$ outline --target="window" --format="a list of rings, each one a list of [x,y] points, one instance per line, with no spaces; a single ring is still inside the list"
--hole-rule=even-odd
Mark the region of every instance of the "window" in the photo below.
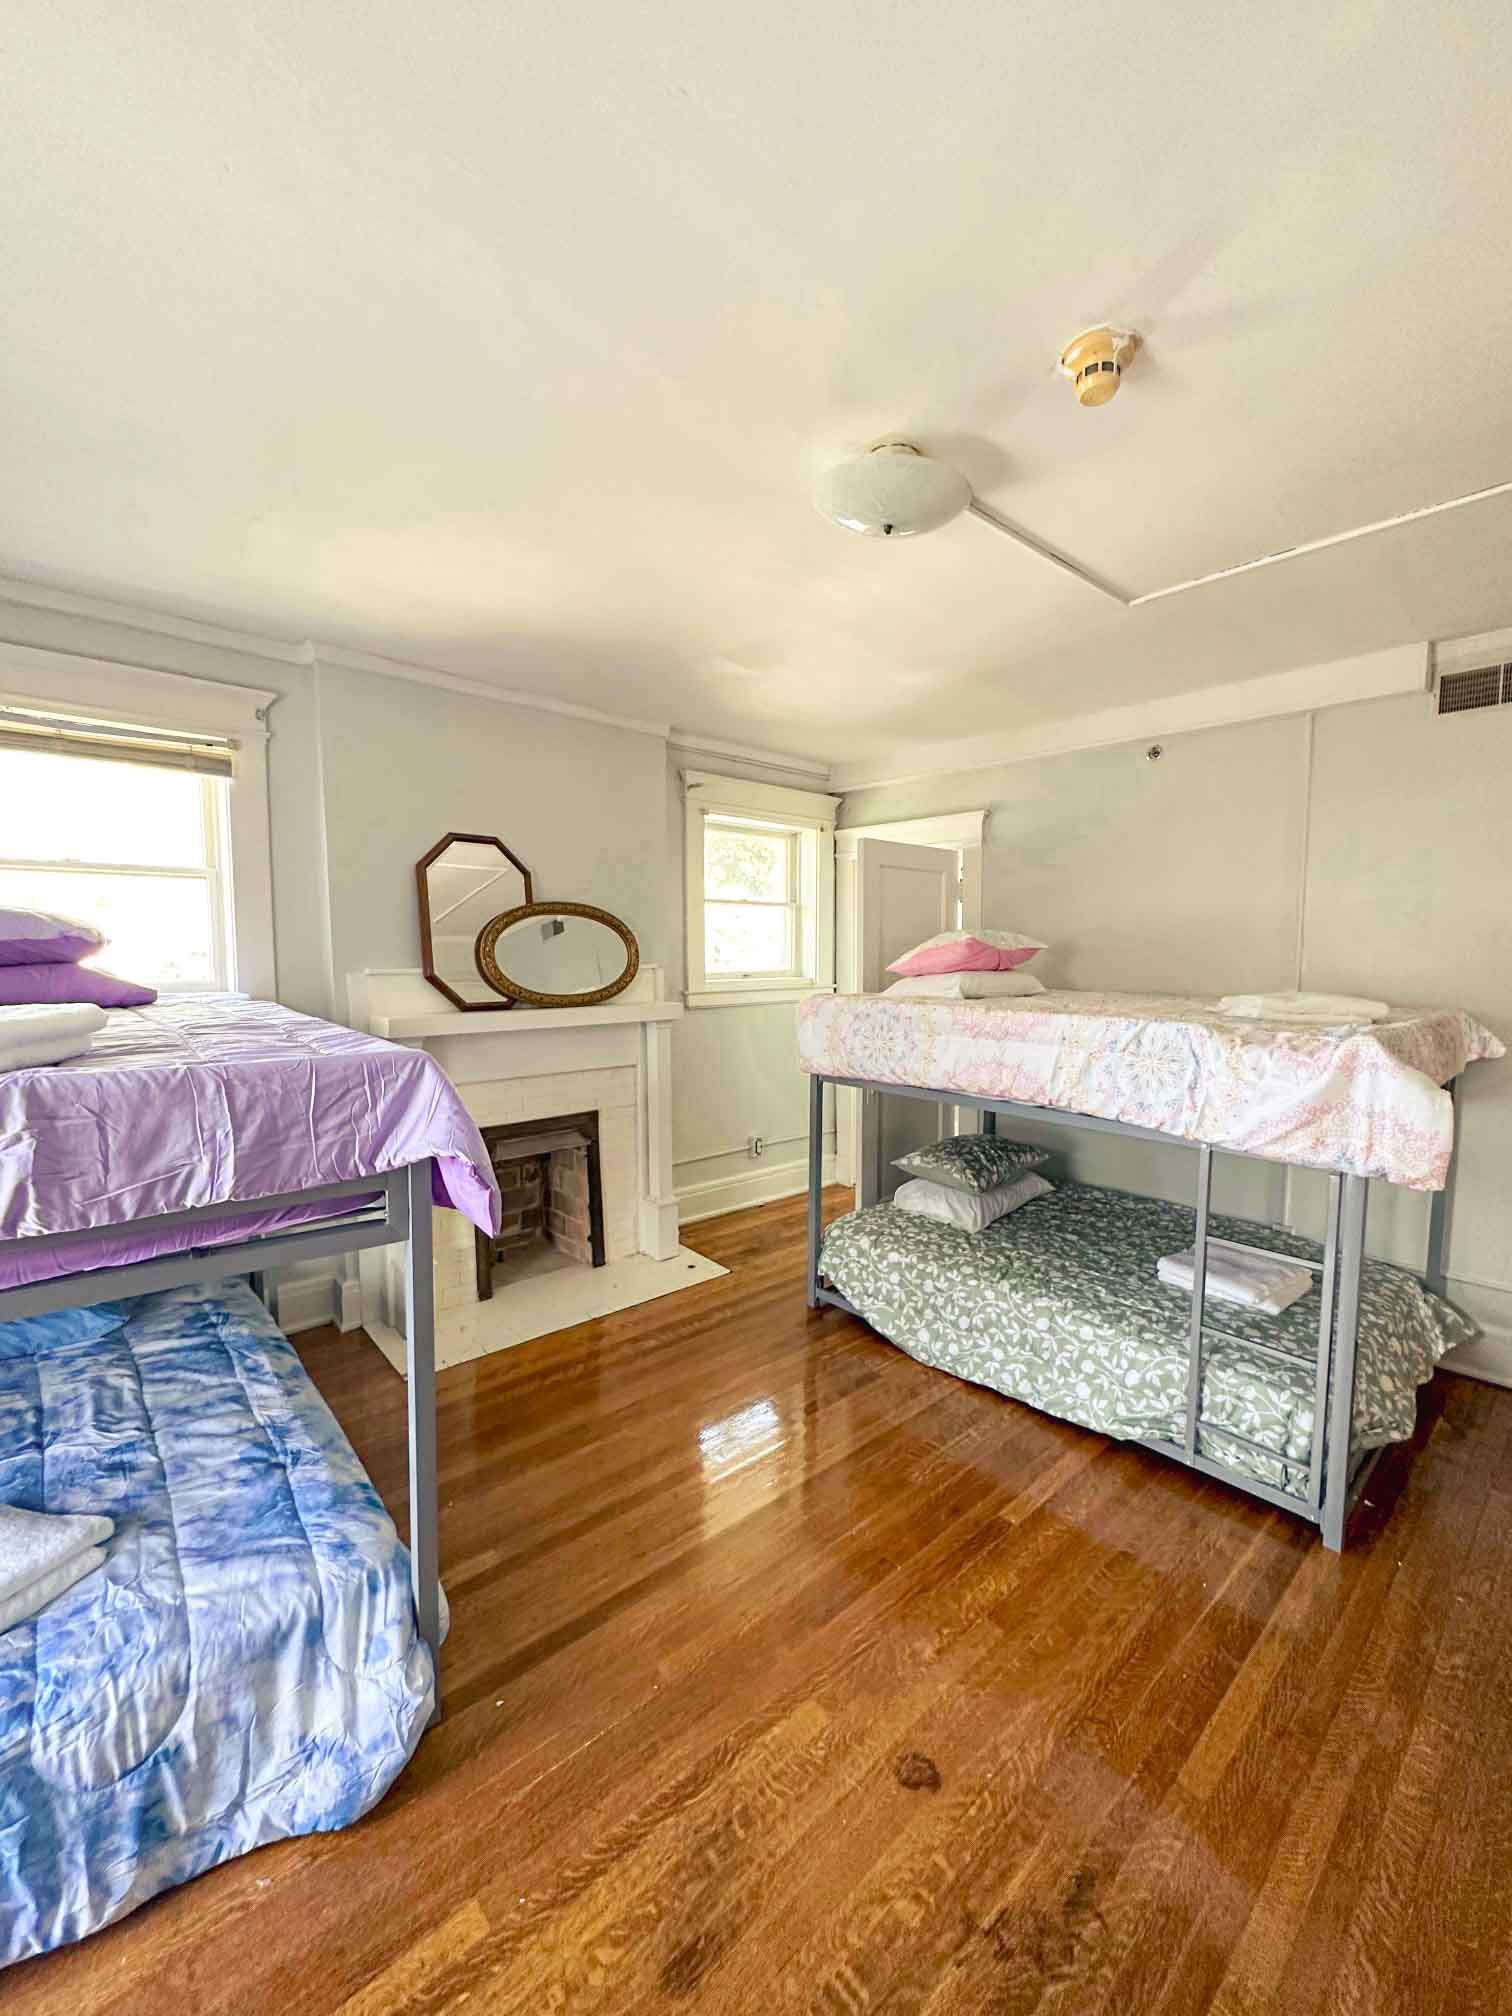
[[[175,989],[223,989],[235,984],[228,935],[224,864],[227,783],[224,779],[85,756],[0,747],[0,903],[79,918],[101,929],[109,944],[96,962],[142,984]]]
[[[684,779],[687,821],[688,1003],[696,1007],[787,1000],[833,984],[833,823],[836,800],[825,794],[688,772]]]
[[[717,978],[795,976],[799,970],[799,833],[776,824],[710,816],[704,824],[704,917],[706,974]]]
[[[268,716],[280,694],[270,690],[0,641],[0,902],[13,901],[90,917],[112,939],[98,963],[129,978],[173,989],[235,989],[272,999],[276,995],[268,786]]]

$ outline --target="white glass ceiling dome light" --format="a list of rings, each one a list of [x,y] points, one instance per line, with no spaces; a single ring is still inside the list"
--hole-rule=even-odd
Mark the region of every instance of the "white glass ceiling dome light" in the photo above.
[[[890,441],[832,467],[818,480],[814,503],[823,515],[842,527],[869,537],[909,538],[939,528],[954,519],[972,503],[971,485],[958,471],[902,442]]]

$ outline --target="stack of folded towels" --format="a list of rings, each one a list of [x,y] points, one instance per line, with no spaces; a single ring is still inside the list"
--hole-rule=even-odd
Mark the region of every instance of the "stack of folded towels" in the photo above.
[[[1314,1278],[1311,1270],[1281,1255],[1263,1255],[1218,1239],[1207,1241],[1206,1296],[1262,1314],[1279,1315],[1311,1290]],[[1170,1286],[1192,1294],[1195,1270],[1195,1249],[1161,1257],[1157,1265],[1158,1279]]]
[[[1388,1020],[1391,1012],[1387,1003],[1372,998],[1293,991],[1222,997],[1217,1005],[1223,1013],[1237,1018],[1355,1026]]]
[[[95,1033],[106,1025],[107,1016],[101,1007],[81,1003],[56,1006],[38,1005],[0,1007],[0,1071],[22,1070],[57,1063],[86,1053],[91,1047]]]
[[[58,1063],[86,1052],[105,1021],[104,1009],[147,1006],[157,999],[155,992],[83,963],[102,952],[107,941],[98,929],[81,921],[39,911],[0,907],[0,1072]]]
[[[896,1209],[977,1233],[1034,1199],[1051,1193],[1053,1186],[1036,1171],[1048,1158],[1047,1150],[995,1136],[968,1134],[937,1142],[898,1159],[894,1166],[911,1179],[900,1186],[891,1200]]]
[[[106,1560],[104,1545],[114,1531],[113,1522],[105,1516],[44,1514],[0,1504],[0,1634],[28,1620]]]

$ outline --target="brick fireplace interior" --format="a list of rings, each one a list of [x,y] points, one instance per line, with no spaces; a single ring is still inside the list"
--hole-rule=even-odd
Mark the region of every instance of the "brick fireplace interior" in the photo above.
[[[603,1266],[605,1257],[604,1223],[597,1112],[565,1115],[552,1120],[483,1127],[480,1131],[494,1167],[502,1198],[502,1221],[497,1241],[477,1233],[477,1289],[479,1301],[491,1299],[495,1285],[573,1265]]]

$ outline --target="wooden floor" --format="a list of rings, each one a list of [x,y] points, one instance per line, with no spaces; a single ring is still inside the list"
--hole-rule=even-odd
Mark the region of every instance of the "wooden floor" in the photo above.
[[[5,2013],[391,2012],[879,2011],[951,2016],[1190,2011],[1385,2016],[1512,2010],[1512,1395],[1445,1375],[1431,1388],[1415,1453],[1388,1459],[1344,1558],[1329,1556],[1300,1524],[1176,1468],[919,1367],[847,1317],[803,1310],[798,1200],[695,1227],[689,1241],[734,1270],[724,1279],[442,1376],[442,1552],[455,1625],[446,1651],[447,1715],[387,1799],[353,1831],[270,1847],[204,1877],[77,1948],[16,1968],[0,1982]],[[304,1340],[307,1360],[397,1515],[405,1476],[402,1387],[363,1341],[319,1332]]]

